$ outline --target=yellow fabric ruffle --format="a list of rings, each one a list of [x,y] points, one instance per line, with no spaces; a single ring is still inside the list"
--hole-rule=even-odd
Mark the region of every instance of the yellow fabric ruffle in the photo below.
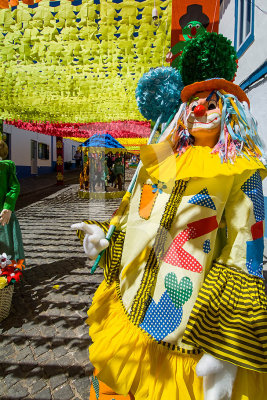
[[[95,294],[92,305],[88,313],[87,322],[90,326],[89,333],[94,343],[90,346],[90,359],[92,363],[99,372],[97,377],[116,392],[125,396],[130,392],[135,396],[135,400],[167,400],[171,399],[194,400],[203,400],[202,378],[198,377],[195,372],[196,365],[201,355],[185,355],[169,349],[156,342],[129,321],[117,294],[115,283],[108,287],[104,281]],[[239,367],[235,385],[232,400],[262,400],[267,389],[266,375],[244,369]]]
[[[88,312],[87,322],[90,326],[89,333],[94,343],[89,348],[91,362],[99,372],[98,378],[119,394],[126,395],[130,392],[135,396],[135,400],[147,399],[154,400],[168,400],[172,399],[195,400],[203,400],[202,389],[202,379],[195,374],[195,368],[200,356],[189,356],[172,351],[157,343],[129,321],[116,292],[115,283],[108,287],[104,281],[98,289],[94,297],[92,306]]]
[[[155,180],[169,183],[179,179],[187,180],[194,177],[203,178],[212,178],[220,175],[229,176],[240,174],[246,170],[262,170],[262,177],[267,176],[267,172],[265,167],[257,158],[246,155],[242,157],[238,156],[234,164],[229,163],[221,163],[218,154],[211,154],[212,148],[205,146],[191,146],[180,156],[173,152],[172,143],[168,140],[163,142],[142,147],[140,152],[142,162],[150,177]]]

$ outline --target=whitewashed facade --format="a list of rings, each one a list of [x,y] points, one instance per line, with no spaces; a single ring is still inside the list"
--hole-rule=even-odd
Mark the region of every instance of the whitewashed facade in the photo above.
[[[235,47],[239,60],[237,74],[235,81],[247,94],[250,100],[251,111],[257,120],[259,133],[263,139],[267,148],[267,42],[266,38],[267,18],[267,0],[221,0],[220,15],[219,32],[230,39]],[[265,205],[265,215],[267,215],[267,179],[265,179],[263,184]],[[265,238],[267,235],[267,230],[265,230]]]
[[[23,178],[34,175],[38,175],[48,173],[55,171],[56,163],[56,137],[46,135],[34,132],[23,130],[11,125],[4,124],[3,128],[3,132],[6,136],[6,140],[9,147],[9,157],[16,165],[18,178]],[[64,139],[64,164],[65,168],[75,168],[75,161],[74,156],[75,152],[80,143],[69,139]]]

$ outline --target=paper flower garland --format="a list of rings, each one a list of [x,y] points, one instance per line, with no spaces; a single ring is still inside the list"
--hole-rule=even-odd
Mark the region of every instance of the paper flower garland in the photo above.
[[[18,260],[17,262],[13,260],[11,261],[4,252],[3,254],[0,254],[0,289],[2,289],[7,286],[11,284],[13,284],[17,282],[21,279],[22,275],[22,269],[26,268],[23,264],[23,260]]]
[[[171,0],[160,0],[159,16],[162,23],[156,28],[151,21],[152,0],[115,0],[105,1],[93,0],[55,1],[43,0],[37,3],[29,0],[25,0],[29,5],[19,2],[19,5],[6,10],[0,10],[0,87],[1,93],[0,118],[20,120],[26,122],[33,121],[68,122],[72,123],[123,120],[144,120],[138,110],[135,98],[135,91],[139,78],[152,67],[156,67],[165,63],[165,55],[169,49],[171,29]]]
[[[86,124],[78,123],[55,123],[47,122],[43,123],[33,122],[24,122],[20,120],[16,121],[7,121],[4,122],[7,124],[16,126],[17,128],[44,134],[51,136],[77,138],[86,139],[97,133],[110,133],[115,138],[147,138],[150,134],[150,122],[144,121],[113,121],[106,123],[90,123]]]

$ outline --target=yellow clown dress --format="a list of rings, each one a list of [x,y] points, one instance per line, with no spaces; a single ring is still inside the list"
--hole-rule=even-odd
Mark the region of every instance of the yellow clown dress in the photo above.
[[[113,237],[104,259],[104,280],[96,292],[88,316],[89,332],[93,342],[90,348],[90,360],[98,372],[92,381],[97,394],[98,382],[102,381],[116,393],[126,396],[130,393],[137,400],[167,400],[171,399],[192,400],[203,400],[202,379],[195,374],[195,367],[204,352],[237,365],[238,369],[232,400],[263,400],[267,389],[267,305],[262,274],[264,217],[264,205],[261,180],[266,176],[266,169],[259,160],[247,154],[237,158],[234,164],[228,163],[221,164],[218,155],[213,155],[209,147],[192,146],[182,155],[173,154],[171,143],[166,142],[148,146],[141,151],[142,165],[128,209]],[[107,232],[108,223],[88,221],[99,225]],[[83,240],[83,232],[78,231],[78,236]]]

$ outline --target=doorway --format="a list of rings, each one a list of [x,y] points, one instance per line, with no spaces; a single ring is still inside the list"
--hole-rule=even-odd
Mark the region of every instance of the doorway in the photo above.
[[[33,140],[31,140],[31,173],[32,175],[36,175],[38,174],[37,159],[37,141]]]

